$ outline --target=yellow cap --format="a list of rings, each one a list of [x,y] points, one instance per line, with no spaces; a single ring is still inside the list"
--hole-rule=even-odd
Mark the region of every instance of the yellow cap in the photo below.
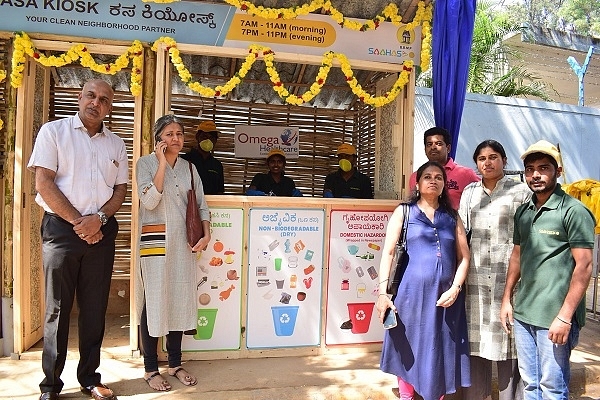
[[[209,120],[205,121],[202,121],[198,126],[198,127],[197,131],[208,132],[218,132],[217,128],[214,122]]]
[[[523,161],[529,155],[535,153],[542,153],[551,156],[556,162],[561,167],[561,158],[560,153],[556,146],[545,140],[541,140],[529,146],[527,150],[520,156]]]
[[[337,154],[357,155],[357,152],[355,147],[349,144],[344,143],[340,145],[337,150]]]
[[[281,149],[277,148],[272,148],[267,155],[267,160],[271,157],[275,155],[277,155],[282,156],[285,160],[286,156],[285,154]]]

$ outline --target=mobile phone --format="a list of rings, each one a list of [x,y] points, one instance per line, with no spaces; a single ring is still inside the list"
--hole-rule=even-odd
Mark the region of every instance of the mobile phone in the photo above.
[[[393,328],[397,326],[397,319],[396,312],[391,309],[393,308],[387,308],[384,315],[383,326],[384,329],[389,329]]]

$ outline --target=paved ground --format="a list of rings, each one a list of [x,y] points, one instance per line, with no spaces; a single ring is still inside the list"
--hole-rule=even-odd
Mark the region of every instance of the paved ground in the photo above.
[[[143,368],[142,359],[127,357],[127,346],[105,349],[100,371],[103,376],[103,381],[114,389],[120,399],[136,400],[166,398],[178,399],[243,400],[305,400],[375,400],[394,399],[391,389],[394,385],[394,378],[379,371],[379,353],[274,358],[203,361],[187,361],[184,366],[200,379],[197,387],[185,387],[173,378],[167,377],[174,389],[167,393],[158,393],[151,390],[141,378]],[[572,399],[593,400],[600,399],[600,321],[590,318],[582,333],[580,345],[572,354],[573,381],[571,387],[573,394]],[[35,399],[39,396],[38,385],[41,378],[40,361],[41,351],[37,348],[24,354],[21,360],[0,359],[0,399]],[[76,352],[69,356],[63,376],[65,387],[60,398],[71,399],[86,399],[79,391],[75,376],[76,362]],[[448,400],[461,398],[459,396],[447,396]]]
[[[167,377],[173,388],[171,392],[159,393],[152,391],[141,378],[143,371],[142,359],[130,357],[128,315],[109,315],[103,350],[103,357],[100,369],[104,382],[114,389],[120,400],[178,399],[239,400],[390,400],[397,398],[390,391],[395,385],[395,378],[379,371],[379,352],[372,353],[295,357],[201,361],[187,361],[183,366],[198,377],[198,385],[194,387],[185,387],[174,378]],[[589,313],[587,324],[581,333],[579,346],[574,350],[571,359],[572,365],[571,400],[600,400],[600,313]],[[38,384],[42,377],[41,368],[41,349],[39,344],[22,355],[20,361],[0,357],[0,399],[37,399],[39,395]],[[80,393],[76,378],[77,352],[76,343],[71,343],[67,362],[62,377],[66,383],[60,398],[69,399],[83,399],[88,398]],[[592,287],[599,282],[593,282],[588,293],[588,309],[594,310]],[[460,395],[448,395],[445,400],[460,400]],[[76,324],[71,324],[71,337],[76,337]]]

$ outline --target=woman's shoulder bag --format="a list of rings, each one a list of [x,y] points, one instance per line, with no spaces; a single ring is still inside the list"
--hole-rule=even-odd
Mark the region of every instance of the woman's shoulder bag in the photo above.
[[[409,215],[409,204],[402,204],[403,212],[403,222],[401,232],[396,245],[390,269],[390,272],[387,284],[387,288],[386,292],[394,296],[397,294],[399,284],[405,271],[404,260],[406,256],[406,237]]]

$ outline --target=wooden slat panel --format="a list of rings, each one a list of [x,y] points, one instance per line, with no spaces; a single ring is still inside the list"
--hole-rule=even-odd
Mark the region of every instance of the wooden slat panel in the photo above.
[[[215,150],[215,156],[224,164],[225,184],[226,194],[243,194],[256,173],[268,171],[264,159],[244,159],[234,158],[234,134],[236,125],[266,125],[298,127],[300,132],[300,155],[298,159],[289,159],[286,164],[286,175],[292,178],[305,196],[321,196],[326,175],[337,169],[336,148],[343,142],[354,143],[359,149],[359,161],[361,171],[372,177],[374,173],[374,154],[375,111],[370,107],[362,107],[360,113],[340,110],[316,109],[307,107],[273,106],[262,104],[252,104],[222,100],[202,100],[196,96],[181,94],[172,94],[171,110],[185,120],[186,140],[184,152],[196,143],[194,137],[199,119],[198,112],[202,107],[203,111],[201,119],[213,120],[221,132]]]

